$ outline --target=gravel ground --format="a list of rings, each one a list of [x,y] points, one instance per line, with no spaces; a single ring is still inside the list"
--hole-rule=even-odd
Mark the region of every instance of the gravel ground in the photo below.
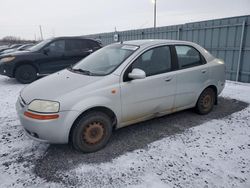
[[[20,90],[24,86],[11,79],[0,76],[0,151],[0,187],[81,187],[206,187],[250,187],[250,161],[249,156],[250,152],[250,125],[249,120],[250,110],[248,103],[233,99],[220,97],[218,104],[210,114],[204,116],[198,115],[192,110],[188,110],[130,126],[115,131],[108,145],[102,150],[95,153],[85,154],[74,151],[67,145],[51,145],[39,143],[31,140],[25,136],[15,113],[14,104]],[[231,95],[232,90],[238,87],[239,96],[243,86],[229,84],[227,92],[223,96]],[[250,87],[246,86],[248,92]]]

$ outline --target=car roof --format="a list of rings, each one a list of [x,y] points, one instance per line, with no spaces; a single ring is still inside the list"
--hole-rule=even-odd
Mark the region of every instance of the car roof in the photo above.
[[[212,55],[205,49],[199,45],[195,43],[187,41],[176,40],[172,40],[156,39],[147,39],[143,40],[139,40],[125,41],[121,43],[129,45],[134,45],[138,46],[143,49],[154,46],[155,45],[173,45],[177,44],[184,45],[188,45],[194,47],[204,56],[207,61],[210,61],[214,59],[213,55]]]
[[[128,41],[124,41],[123,44],[132,45],[141,46],[139,47],[144,47],[160,44],[189,44],[193,45],[196,44],[188,41],[174,40],[155,39],[145,39],[143,40],[136,40]]]
[[[82,36],[65,36],[61,37],[55,37],[50,39],[52,40],[65,39],[83,39],[90,40],[98,42],[97,40],[91,38],[87,38]]]

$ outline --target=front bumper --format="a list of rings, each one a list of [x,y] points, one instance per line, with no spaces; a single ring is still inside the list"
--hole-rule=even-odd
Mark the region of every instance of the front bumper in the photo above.
[[[17,101],[16,106],[17,113],[19,117],[21,123],[27,135],[34,140],[42,142],[58,144],[64,144],[68,143],[69,133],[72,125],[78,115],[78,111],[67,111],[59,112],[59,118],[54,120],[38,120],[34,119],[24,116],[24,112],[27,111],[27,105],[26,105],[22,102],[20,102],[21,98],[20,97]]]
[[[13,67],[10,63],[6,64],[7,63],[0,63],[0,74],[3,75],[10,77],[13,77]]]

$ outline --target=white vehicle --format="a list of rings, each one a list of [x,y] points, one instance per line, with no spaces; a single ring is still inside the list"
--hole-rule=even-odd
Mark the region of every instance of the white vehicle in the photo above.
[[[91,152],[99,150],[106,145],[112,133],[112,130],[160,116],[186,109],[195,107],[199,114],[205,114],[209,113],[217,102],[217,97],[221,92],[225,85],[225,69],[224,62],[214,57],[204,49],[198,45],[190,42],[183,41],[161,40],[139,40],[113,44],[105,47],[95,52],[72,67],[53,74],[37,81],[29,85],[22,90],[16,106],[20,119],[22,125],[29,136],[35,140],[53,143],[70,143],[78,150],[85,152]]]

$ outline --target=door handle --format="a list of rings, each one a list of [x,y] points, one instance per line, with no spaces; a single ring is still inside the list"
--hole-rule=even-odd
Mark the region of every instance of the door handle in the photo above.
[[[200,72],[205,73],[208,71],[205,69],[204,69]]]
[[[165,78],[165,81],[168,82],[172,80],[172,77],[169,77]]]

